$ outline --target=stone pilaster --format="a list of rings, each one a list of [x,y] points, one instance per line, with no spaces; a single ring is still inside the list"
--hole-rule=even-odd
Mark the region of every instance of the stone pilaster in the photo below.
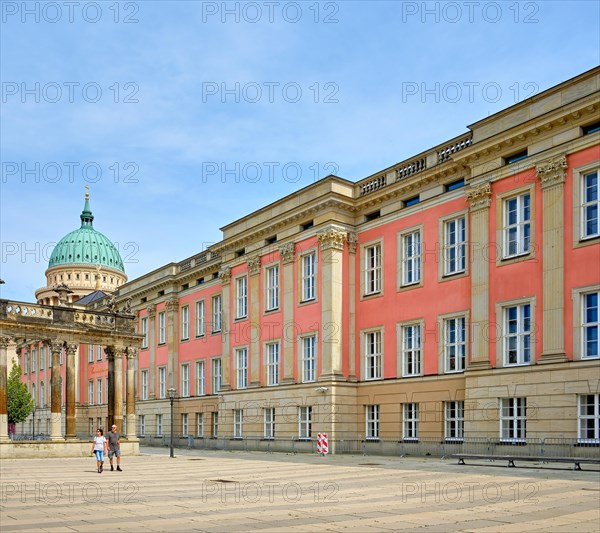
[[[542,190],[543,216],[542,238],[543,244],[542,262],[543,266],[543,350],[539,363],[546,363],[563,362],[567,360],[564,341],[564,186],[566,177],[567,163],[565,154],[540,162],[536,167],[537,176],[540,180]]]
[[[354,232],[349,232],[348,237],[349,265],[349,286],[348,290],[349,324],[349,375],[348,377],[349,381],[357,381],[356,374],[355,362],[356,352],[355,354],[356,340],[356,253],[358,245],[358,234]]]
[[[249,364],[250,369],[249,384],[250,387],[260,387],[260,282],[260,278],[261,260],[260,256],[255,256],[248,261],[249,281],[249,318],[250,322],[249,355],[250,359]]]
[[[127,425],[126,423],[127,432],[126,437],[135,437],[136,433],[135,397],[135,362],[138,349],[129,347],[127,350],[127,357],[126,392],[126,415]],[[118,429],[122,431],[122,427]]]
[[[470,210],[471,254],[471,280],[472,284],[471,295],[471,321],[472,341],[471,360],[468,365],[468,370],[486,369],[491,367],[489,356],[489,341],[487,333],[489,329],[489,259],[488,255],[489,245],[489,214],[492,194],[490,183],[478,185],[465,191]]]
[[[78,344],[66,344],[66,439],[72,439],[76,438],[76,402],[75,398],[76,394],[76,363],[75,361],[78,350]]]
[[[114,423],[120,431],[122,431],[123,425],[123,363],[126,352],[125,347],[121,346],[116,346],[114,352],[114,417],[112,421],[109,420],[109,424]]]
[[[294,347],[295,343],[294,334],[294,275],[295,245],[292,241],[279,247],[279,253],[283,264],[282,273],[283,283],[281,284],[282,290],[283,332],[283,375],[282,384],[292,384],[295,382],[294,377]]]
[[[107,416],[109,425],[114,424],[115,406],[115,396],[114,392],[115,382],[115,346],[106,346],[104,351],[105,351],[108,366],[107,373]]]
[[[62,438],[62,425],[61,394],[60,356],[63,346],[63,341],[52,341],[50,347],[52,355],[51,376],[51,419],[50,438],[53,440],[58,440]]]
[[[343,253],[344,245],[347,239],[347,233],[342,227],[331,225],[317,234],[320,245],[321,271],[321,293],[322,327],[320,343],[321,347],[322,370],[318,380],[343,380],[342,367],[342,355],[341,336],[343,317],[342,311],[343,291],[342,277],[343,273]]]
[[[223,267],[219,273],[219,277],[222,288],[221,304],[222,316],[221,326],[222,346],[221,362],[222,382],[221,390],[226,391],[230,390],[230,360],[231,356],[230,339],[230,313],[231,269],[228,267]]]
[[[9,336],[0,336],[0,441],[4,441],[8,440],[8,399],[7,390],[8,386],[7,349],[12,340]]]
[[[155,305],[147,305],[148,329],[148,338],[149,360],[149,382],[148,386],[149,398],[153,399],[157,398],[156,387],[156,354],[155,331],[155,325],[156,309]]]
[[[166,302],[167,318],[167,338],[168,360],[167,364],[168,384],[168,388],[174,387],[179,393],[178,382],[179,384],[178,373],[178,353],[179,335],[178,316],[179,302],[177,298],[172,298]]]

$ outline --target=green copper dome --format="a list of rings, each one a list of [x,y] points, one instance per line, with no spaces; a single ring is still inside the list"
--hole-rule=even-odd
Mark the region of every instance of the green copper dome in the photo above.
[[[89,196],[86,190],[84,210],[80,216],[81,220],[81,227],[71,232],[62,238],[54,248],[49,261],[48,268],[64,265],[89,265],[106,267],[125,272],[122,259],[117,249],[109,239],[93,228],[93,216],[89,204]]]

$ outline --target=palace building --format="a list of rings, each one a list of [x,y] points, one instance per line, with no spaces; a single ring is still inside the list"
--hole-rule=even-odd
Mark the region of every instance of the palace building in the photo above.
[[[135,363],[137,434],[143,444],[166,444],[172,425],[178,444],[200,447],[312,450],[317,433],[327,433],[334,452],[353,451],[353,442],[384,452],[401,443],[409,453],[434,453],[439,443],[495,442],[499,446],[541,442],[545,439],[584,444],[600,444],[600,367],[599,336],[600,248],[598,182],[600,163],[600,68],[596,68],[469,126],[468,132],[354,183],[336,176],[327,177],[223,227],[223,240],[180,262],[171,263],[127,283],[120,259],[100,237],[90,259],[73,244],[91,230],[91,214],[86,202],[81,227],[59,243],[47,269],[48,287],[61,281],[76,291],[113,291],[118,305],[130,302],[144,340]],[[91,430],[103,413],[106,364],[99,347],[83,346],[79,358],[79,411]],[[25,365],[24,381],[39,388],[39,370]],[[47,287],[36,294],[43,303],[55,294]],[[91,309],[102,310],[107,298],[86,303]],[[96,287],[95,265],[99,263],[103,282]],[[175,396],[172,419],[169,392]]]

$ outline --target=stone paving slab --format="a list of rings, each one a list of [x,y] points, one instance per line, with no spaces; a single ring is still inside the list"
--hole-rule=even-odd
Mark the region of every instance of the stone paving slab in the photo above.
[[[466,466],[439,459],[348,456],[327,456],[211,451],[177,450],[175,459],[169,458],[167,450],[143,448],[144,455],[122,458],[124,472],[96,472],[94,458],[1,460],[0,465],[0,529],[1,533],[34,531],[67,532],[123,531],[127,532],[196,531],[211,533],[240,531],[289,532],[386,532],[390,531],[500,533],[529,531],[544,532],[600,532],[600,471],[591,469],[580,472],[544,466],[529,468],[500,468],[496,465]]]

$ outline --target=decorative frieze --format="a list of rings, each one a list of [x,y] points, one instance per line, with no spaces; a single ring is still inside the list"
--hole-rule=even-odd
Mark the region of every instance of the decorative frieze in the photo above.
[[[334,228],[330,228],[326,230],[316,234],[321,246],[321,250],[333,249],[342,251],[345,243],[347,239],[347,232]]]
[[[166,308],[169,313],[176,312],[179,306],[179,300],[176,298],[171,298],[165,302]]]
[[[146,309],[148,316],[150,319],[154,319],[156,315],[156,306],[153,304],[146,306]]]
[[[540,181],[542,188],[548,188],[565,182],[567,167],[567,160],[565,154],[542,161],[536,165],[536,174]]]
[[[261,260],[260,256],[256,255],[248,260],[248,268],[250,275],[255,275],[259,273],[260,272],[261,264]]]
[[[293,262],[295,254],[295,245],[292,241],[288,243],[286,243],[279,247],[279,252],[283,262],[286,263]]]
[[[465,192],[466,198],[472,211],[489,208],[491,203],[491,186],[488,182],[481,185],[469,188]]]
[[[358,233],[356,232],[350,232],[347,234],[348,244],[348,248],[350,253],[356,253],[357,248],[358,244]]]
[[[231,268],[229,267],[222,267],[218,275],[222,285],[226,285],[230,283],[231,279]]]

